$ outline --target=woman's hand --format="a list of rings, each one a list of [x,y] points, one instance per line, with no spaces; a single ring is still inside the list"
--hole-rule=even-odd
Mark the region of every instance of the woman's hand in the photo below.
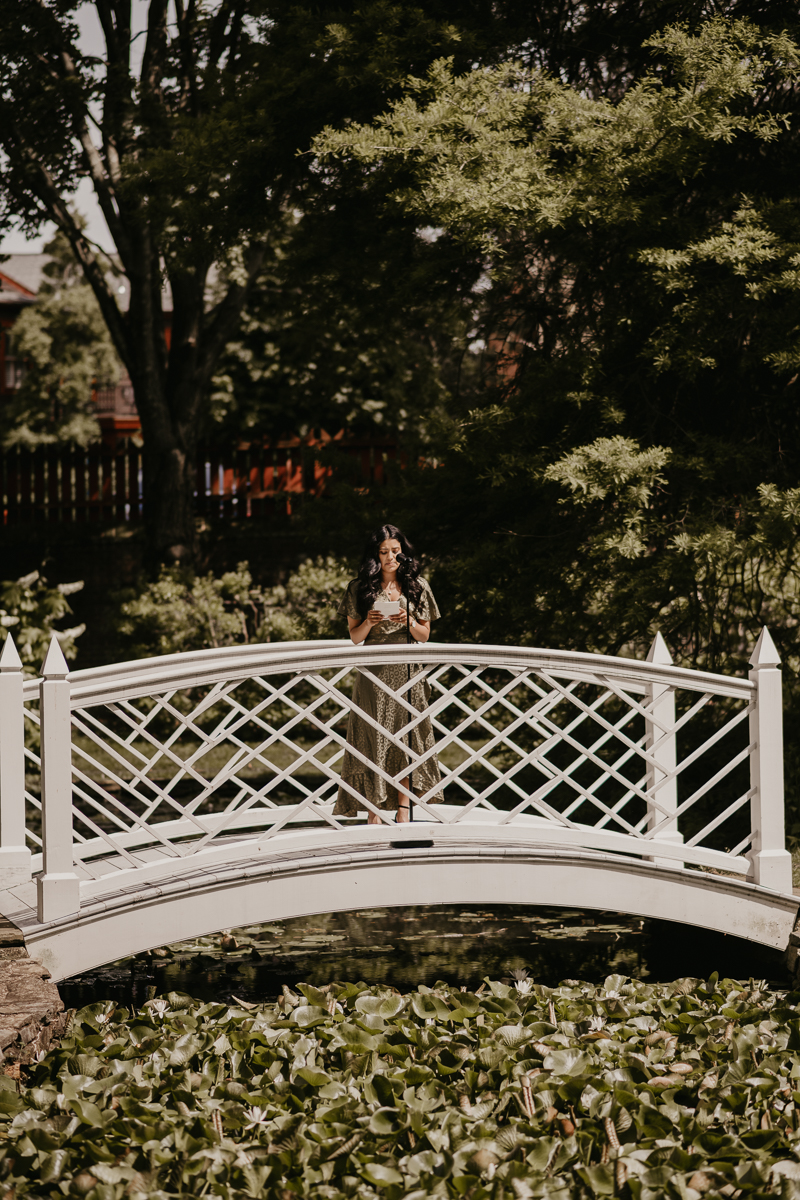
[[[366,622],[370,627],[379,623],[385,619],[380,610],[374,609],[367,614]]]
[[[426,642],[430,635],[430,621],[420,621],[412,615],[408,624],[410,633],[413,640],[419,642]],[[404,627],[407,625],[407,617],[406,610],[402,609],[400,613],[390,616],[388,620],[399,624]]]

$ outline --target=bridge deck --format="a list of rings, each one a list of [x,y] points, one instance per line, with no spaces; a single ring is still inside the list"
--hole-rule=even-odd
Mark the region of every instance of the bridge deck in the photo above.
[[[706,927],[782,949],[786,947],[797,917],[798,899],[728,876],[645,862],[635,857],[569,848],[459,839],[421,825],[394,830],[372,829],[362,843],[299,844],[296,837],[266,855],[258,852],[229,863],[186,864],[182,875],[111,888],[107,879],[102,895],[86,898],[78,914],[47,923],[37,921],[36,881],[0,892],[0,910],[22,930],[30,953],[48,967],[56,981],[118,958],[122,947],[125,955],[221,929],[329,911],[413,905],[506,903],[611,910]],[[90,864],[79,868],[91,879]],[[154,850],[143,851],[152,862]]]

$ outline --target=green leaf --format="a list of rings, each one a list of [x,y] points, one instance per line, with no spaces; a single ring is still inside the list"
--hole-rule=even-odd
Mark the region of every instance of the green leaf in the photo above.
[[[360,1169],[360,1174],[371,1183],[380,1186],[387,1186],[393,1184],[402,1184],[403,1180],[402,1174],[394,1168],[378,1163],[370,1163],[363,1165]]]
[[[294,1072],[294,1076],[302,1079],[306,1082],[315,1087],[321,1087],[331,1082],[331,1076],[326,1072],[317,1068],[303,1067]]]
[[[297,1006],[292,1012],[292,1019],[293,1023],[303,1028],[308,1028],[319,1024],[329,1019],[329,1015],[326,1010],[320,1007],[309,1005]]]
[[[566,1049],[564,1050],[555,1050],[544,1057],[543,1064],[543,1069],[558,1075],[580,1075],[586,1070],[591,1060],[584,1052],[574,1049]]]
[[[614,1171],[610,1163],[587,1167],[579,1167],[576,1172],[581,1178],[594,1195],[614,1195],[615,1191]]]
[[[381,1108],[372,1114],[369,1121],[368,1128],[374,1133],[378,1135],[387,1135],[395,1132],[398,1113],[396,1108]]]
[[[450,1018],[450,1009],[436,996],[429,994],[421,994],[417,992],[411,995],[411,1006],[415,1014],[422,1019],[446,1020]]]
[[[69,1159],[69,1150],[62,1148],[54,1151],[45,1158],[40,1169],[40,1179],[42,1183],[58,1183],[62,1172]]]
[[[379,1036],[370,1034],[355,1024],[348,1022],[343,1022],[337,1026],[337,1033],[347,1047],[354,1052],[372,1051],[377,1049],[383,1039]]]
[[[165,997],[172,1009],[176,1011],[183,1011],[191,1008],[195,1003],[192,997],[185,993],[174,991],[170,991]]]
[[[200,1052],[204,1044],[203,1040],[192,1034],[184,1034],[177,1040],[169,1058],[170,1066],[183,1066]]]
[[[71,1099],[69,1103],[72,1110],[80,1119],[85,1124],[96,1127],[101,1127],[103,1123],[103,1114],[99,1107],[90,1101],[77,1099]]]

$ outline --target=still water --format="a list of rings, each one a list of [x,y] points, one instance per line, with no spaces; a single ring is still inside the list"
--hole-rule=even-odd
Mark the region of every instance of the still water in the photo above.
[[[106,998],[137,1007],[153,995],[176,989],[206,1000],[274,1001],[285,983],[289,988],[302,981],[320,986],[336,979],[391,985],[404,992],[439,980],[473,989],[485,978],[502,979],[516,969],[527,969],[535,981],[551,986],[566,978],[600,981],[613,971],[659,983],[683,976],[707,977],[713,972],[739,979],[762,978],[781,988],[788,983],[781,953],[748,942],[686,926],[617,914],[516,906],[475,907],[439,906],[356,911],[299,918],[249,927],[173,945],[63,981],[58,987],[68,1008]]]

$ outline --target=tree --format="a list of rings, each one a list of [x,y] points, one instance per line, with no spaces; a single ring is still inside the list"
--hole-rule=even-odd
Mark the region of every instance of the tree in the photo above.
[[[376,113],[403,72],[456,45],[458,38],[446,12],[426,14],[411,5],[375,3],[363,10],[301,9],[285,0],[221,0],[219,4],[148,0],[146,35],[138,67],[129,0],[93,0],[105,43],[102,57],[81,52],[75,18],[79,0],[0,0],[0,150],[4,158],[0,197],[0,229],[14,220],[31,232],[50,218],[66,237],[97,300],[118,355],[130,375],[144,434],[146,520],[152,559],[191,559],[194,545],[193,492],[196,448],[210,382],[270,243],[315,170],[307,150],[312,136],[327,121]],[[117,251],[113,265],[92,245],[69,207],[68,198],[82,176],[90,179]],[[129,309],[123,314],[109,276],[110,264],[129,280]],[[164,321],[167,295],[171,306],[170,335]],[[209,299],[213,271],[217,282]]]
[[[368,200],[352,188],[337,187],[337,202],[332,209],[319,197],[310,198],[303,214],[293,218],[283,241],[274,240],[243,312],[240,326],[221,361],[211,400],[211,420],[222,433],[272,436],[314,428],[400,435],[408,449],[413,442],[428,443],[459,384],[463,387],[470,363],[463,360],[466,335],[475,318],[476,298],[472,289],[480,272],[443,239],[425,240],[409,218],[387,220],[377,200]]]
[[[442,61],[376,123],[329,131],[316,142],[320,155],[368,164],[383,188],[395,178],[394,204],[448,231],[486,270],[483,392],[456,403],[442,470],[410,474],[388,501],[394,518],[406,523],[433,557],[435,586],[446,618],[439,633],[447,638],[553,645],[641,656],[659,628],[681,664],[742,673],[761,624],[771,625],[784,660],[788,712],[800,710],[800,625],[796,616],[800,578],[800,424],[798,420],[798,310],[800,226],[795,180],[800,52],[790,36],[739,20],[715,20],[693,27],[669,27],[647,41],[651,64],[603,95],[513,62],[463,75]],[[800,754],[796,721],[786,721],[790,796],[797,809]]]
[[[45,278],[39,290],[37,304],[26,309],[14,324],[14,335],[17,354],[26,361],[26,372],[21,386],[0,412],[0,429],[4,446],[19,444],[31,446],[52,442],[72,442],[85,446],[99,437],[100,430],[91,405],[92,388],[97,384],[114,384],[119,378],[119,362],[95,297],[77,265],[64,236],[60,233],[44,249],[52,257],[45,269]]]
[[[756,534],[762,508],[759,485],[790,491],[797,485],[796,316],[800,222],[793,181],[798,50],[788,35],[766,32],[746,22],[714,20],[691,32],[676,26],[649,40],[652,67],[613,99],[593,99],[542,72],[511,64],[459,75],[442,61],[375,124],[328,132],[316,142],[320,153],[369,164],[378,178],[407,176],[393,197],[399,207],[452,232],[486,267],[484,393],[458,409],[444,469],[414,481],[430,545],[442,548],[449,583],[458,591],[457,634],[494,640],[499,626],[507,638],[601,649],[643,648],[655,625],[671,624],[687,661],[720,663],[735,643],[740,666],[743,638],[733,609],[712,624],[727,626],[717,638],[698,616],[685,564],[688,549],[727,530],[746,539]],[[469,547],[450,558],[444,549],[469,522]],[[754,592],[748,637],[764,609]]]

